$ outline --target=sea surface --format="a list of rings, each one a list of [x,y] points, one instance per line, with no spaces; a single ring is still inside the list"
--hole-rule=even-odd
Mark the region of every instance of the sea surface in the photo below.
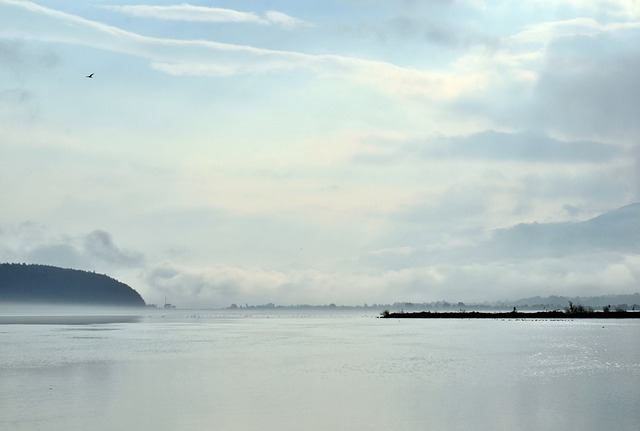
[[[78,314],[66,320],[52,314],[27,321],[4,316],[0,329],[0,431],[65,431],[279,430],[348,430],[352,431],[401,430],[521,430],[640,431],[640,322],[636,320],[597,321],[593,320],[462,320],[378,319],[376,311],[225,311],[145,310],[138,316],[115,315],[103,320]]]

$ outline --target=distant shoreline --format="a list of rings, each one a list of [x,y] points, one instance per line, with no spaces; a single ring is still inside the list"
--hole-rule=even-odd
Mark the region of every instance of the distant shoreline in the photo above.
[[[560,311],[520,312],[515,311],[507,312],[438,312],[423,311],[419,312],[383,312],[379,318],[407,318],[430,319],[566,319],[570,320],[575,319],[640,319],[640,312],[615,311],[603,312],[584,312],[572,313]]]

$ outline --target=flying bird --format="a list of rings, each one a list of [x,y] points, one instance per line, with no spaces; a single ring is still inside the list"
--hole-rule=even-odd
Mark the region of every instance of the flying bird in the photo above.
[[[92,74],[86,76],[86,78],[93,78],[94,73],[90,73]]]

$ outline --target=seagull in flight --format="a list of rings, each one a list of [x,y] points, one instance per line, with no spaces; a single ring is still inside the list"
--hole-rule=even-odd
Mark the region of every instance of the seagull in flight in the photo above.
[[[90,73],[92,74],[86,76],[86,78],[93,78],[94,73]]]

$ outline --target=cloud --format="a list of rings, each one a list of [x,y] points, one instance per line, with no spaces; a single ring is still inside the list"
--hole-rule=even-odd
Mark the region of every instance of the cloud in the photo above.
[[[47,228],[30,223],[17,227],[4,226],[0,231],[3,247],[0,251],[2,261],[37,263],[104,272],[129,284],[141,293],[147,302],[160,302],[163,297],[182,308],[203,308],[250,304],[349,304],[435,301],[489,301],[539,295],[593,295],[605,292],[634,292],[640,279],[640,229],[638,225],[640,204],[634,204],[582,222],[570,223],[533,223],[516,225],[496,231],[488,238],[464,236],[437,244],[395,247],[368,251],[354,268],[326,271],[310,268],[267,269],[253,265],[194,264],[189,265],[168,261],[150,262],[137,253],[126,250],[115,244],[109,232],[98,230],[77,237],[53,236]]]
[[[640,126],[636,120],[640,117],[640,108],[637,102],[640,97],[640,90],[637,85],[637,77],[633,71],[640,69],[640,56],[637,48],[623,49],[625,43],[640,42],[640,28],[621,41],[610,39],[614,36],[605,36],[597,38],[581,37],[559,41],[549,48],[549,52],[535,89],[537,99],[536,114],[534,118],[547,127],[576,135],[608,137],[618,139],[638,145],[636,138],[640,132]],[[609,48],[618,45],[618,50]]]
[[[459,70],[483,70],[486,77],[486,87],[462,96],[453,102],[452,108],[461,114],[469,114],[494,124],[493,128],[534,130],[567,139],[588,139],[636,145],[638,132],[638,106],[634,102],[639,95],[633,72],[638,66],[638,43],[640,39],[640,23],[627,21],[602,23],[592,18],[580,17],[570,19],[537,23],[503,39],[496,51],[472,50],[455,62]]]
[[[413,69],[386,62],[329,54],[308,54],[301,52],[267,49],[210,41],[165,39],[140,35],[26,2],[15,2],[4,0],[9,24],[0,29],[1,35],[92,46],[147,59],[155,70],[177,76],[228,76],[236,74],[258,74],[296,69],[305,69],[326,77],[346,78],[358,83],[368,85],[389,96],[444,102],[435,113],[444,117],[450,109],[453,115],[469,115],[484,119],[485,124],[502,129],[546,127],[548,132],[585,137],[576,133],[581,123],[595,130],[632,136],[636,131],[629,120],[636,114],[633,102],[637,96],[634,91],[624,92],[625,87],[633,89],[629,70],[635,70],[636,63],[632,48],[640,24],[633,22],[600,23],[592,18],[583,17],[537,24],[491,44],[494,48],[486,49],[478,47],[466,51],[446,72]],[[560,41],[570,41],[577,38],[600,40],[604,35],[610,37],[608,46],[623,48],[626,44],[630,49],[617,54],[606,52],[598,58],[589,58],[590,49],[567,50],[569,55],[555,55]],[[295,19],[277,12],[267,12],[264,17],[225,9],[203,8],[219,12],[219,16],[238,14],[238,20],[268,20],[291,24]],[[123,6],[137,11],[180,10],[187,12],[200,7],[185,4],[174,6]],[[585,63],[594,65],[574,74],[570,65]],[[609,107],[613,107],[618,116],[602,115]],[[13,23],[29,22],[28,29]],[[589,82],[597,82],[596,86],[588,87]],[[583,58],[575,54],[585,52]]]
[[[208,268],[191,267],[169,263],[163,263],[151,269],[148,274],[147,281],[150,287],[155,291],[170,298],[172,302],[177,303],[182,307],[186,306],[197,307],[197,304],[211,307],[251,301],[255,304],[273,302],[286,296],[285,290],[290,282],[284,273],[276,271],[270,271],[257,268],[248,268],[228,266],[215,266]],[[298,292],[301,298],[303,292]]]
[[[198,6],[183,3],[179,5],[159,6],[161,5],[118,5],[104,6],[105,9],[137,17],[179,21],[206,22],[216,23],[227,22],[234,22],[239,23],[244,22],[265,24],[266,20],[262,19],[256,14],[252,12],[243,12],[230,9]]]
[[[158,292],[182,308],[224,307],[234,303],[238,305],[257,305],[271,303],[286,305],[310,304],[317,305],[334,303],[344,305],[356,305],[365,302],[395,302],[398,297],[414,296],[414,292],[437,276],[429,270],[391,271],[373,276],[358,274],[342,274],[330,273],[312,269],[275,271],[258,268],[230,266],[215,266],[204,268],[182,266],[167,262],[152,269],[148,276],[148,282],[154,291]],[[430,288],[421,293],[427,296],[433,292]]]
[[[483,132],[461,137],[439,138],[432,139],[425,146],[415,145],[414,150],[423,157],[430,158],[481,159],[497,161],[519,161],[531,163],[593,163],[598,164],[607,163],[614,159],[622,157],[625,153],[620,147],[593,141],[562,141],[537,133],[529,132],[507,133],[489,130]]]
[[[509,43],[513,47],[530,45],[547,46],[559,39],[582,37],[595,37],[604,34],[624,34],[625,31],[640,29],[640,23],[630,22],[601,23],[592,18],[582,17],[563,20],[543,22],[528,26],[523,30],[508,38]]]
[[[148,60],[153,68],[165,73],[178,76],[228,76],[236,74],[258,74],[296,69],[305,69],[321,76],[343,78],[371,86],[384,93],[396,96],[436,99],[450,99],[481,85],[483,77],[475,73],[463,74],[432,72],[401,67],[391,63],[330,54],[309,54],[300,52],[268,49],[212,41],[168,39],[145,36],[27,2],[2,1],[8,25],[0,27],[0,37],[28,39],[88,46],[134,56]],[[283,16],[270,14],[274,19],[283,20]],[[25,27],[21,23],[30,23]]]
[[[112,11],[137,17],[164,20],[197,22],[220,23],[249,23],[265,25],[275,24],[289,29],[309,25],[304,21],[290,16],[281,12],[273,11],[267,11],[262,17],[254,12],[244,12],[231,9],[199,6],[184,3],[179,5],[159,6],[161,5],[120,5],[104,6],[104,8]]]
[[[304,27],[312,25],[305,21],[288,15],[281,12],[275,11],[268,11],[265,13],[265,17],[268,22],[282,26],[284,28],[291,29],[299,27]]]
[[[533,206],[559,200],[559,207],[568,204],[576,205],[597,196],[599,200],[611,200],[610,205],[633,200],[636,192],[632,178],[634,171],[634,152],[623,146],[594,141],[562,140],[536,132],[502,132],[487,130],[469,135],[426,137],[399,137],[376,135],[360,137],[345,158],[351,168],[390,172],[401,168],[406,172],[411,172],[415,179],[424,179],[425,183],[408,203],[396,203],[395,208],[403,209],[408,219],[423,217],[427,219],[437,210],[439,219],[461,222],[461,217],[476,219],[491,207],[497,212],[513,211],[506,205],[516,206],[516,200],[528,201]]]
[[[440,300],[474,302],[505,300],[538,295],[558,295],[581,296],[600,295],[604,292],[619,293],[634,293],[640,278],[640,255],[619,255],[614,253],[598,252],[558,258],[505,259],[485,262],[421,263],[400,268],[379,268],[375,271],[336,274],[309,269],[300,271],[290,270],[275,271],[248,267],[217,266],[211,267],[187,267],[171,263],[162,264],[149,271],[147,280],[150,291],[162,296],[181,308],[210,308],[225,307],[234,303],[254,305],[273,303],[284,305],[309,304],[317,305],[334,303],[343,305],[374,304],[387,304],[401,301],[426,302]]]
[[[640,203],[636,203],[584,221],[553,223],[523,223],[492,231],[488,237],[460,234],[458,243],[451,239],[441,242],[424,240],[411,247],[407,246],[379,249],[361,256],[360,263],[370,270],[379,270],[378,281],[388,287],[382,291],[396,290],[397,298],[423,298],[471,301],[478,301],[520,297],[536,292],[547,294],[595,295],[601,292],[634,292],[640,279],[639,263],[640,259]]]
[[[1,235],[4,246],[0,251],[0,261],[45,264],[69,268],[115,272],[129,268],[140,267],[144,261],[143,254],[118,247],[108,232],[101,230],[96,230],[87,234],[78,236],[60,235],[54,234],[50,228],[32,223],[24,223],[17,226],[8,226],[3,229]]]
[[[418,265],[443,265],[447,263],[474,264],[519,260],[554,259],[562,258],[571,259],[576,256],[605,255],[618,258],[625,255],[640,255],[640,203],[635,203],[584,221],[577,222],[523,223],[491,231],[487,239],[477,234],[476,239],[464,232],[457,243],[451,239],[441,242],[434,241],[427,245],[416,244],[412,247],[401,247],[386,249],[381,249],[363,256],[363,261],[392,268],[412,267]]]
[[[87,235],[84,240],[84,249],[90,257],[118,266],[138,266],[142,261],[142,254],[123,250],[116,246],[113,241],[111,236],[108,232],[100,230],[96,230]]]
[[[599,294],[604,291],[611,292],[635,292],[640,273],[635,265],[639,262],[638,255],[624,256],[612,255],[604,253],[597,253],[567,258],[548,258],[517,260],[497,260],[481,263],[443,264],[430,267],[439,277],[430,288],[439,294],[434,297],[452,300],[483,301],[490,297],[494,300],[501,299],[512,299],[529,296],[532,292],[540,292],[544,295],[560,294],[589,296]],[[426,282],[423,290],[428,290],[431,283]]]
[[[65,243],[59,243],[57,244],[47,244],[36,246],[24,253],[19,259],[27,263],[51,265],[66,268],[89,269],[88,263],[79,250],[74,245]]]
[[[28,2],[17,2],[5,1],[12,25],[0,28],[0,36],[11,38],[16,37],[26,37],[30,39],[89,46],[147,59],[158,70],[175,75],[229,75],[239,73],[259,74],[273,70],[280,70],[294,68],[324,68],[323,63],[333,63],[348,62],[348,60],[330,56],[316,56],[293,52],[264,49],[242,45],[200,40],[165,39],[145,36],[125,31],[121,29],[51,9]],[[25,34],[24,27],[16,24],[22,20],[33,21],[33,30]]]

